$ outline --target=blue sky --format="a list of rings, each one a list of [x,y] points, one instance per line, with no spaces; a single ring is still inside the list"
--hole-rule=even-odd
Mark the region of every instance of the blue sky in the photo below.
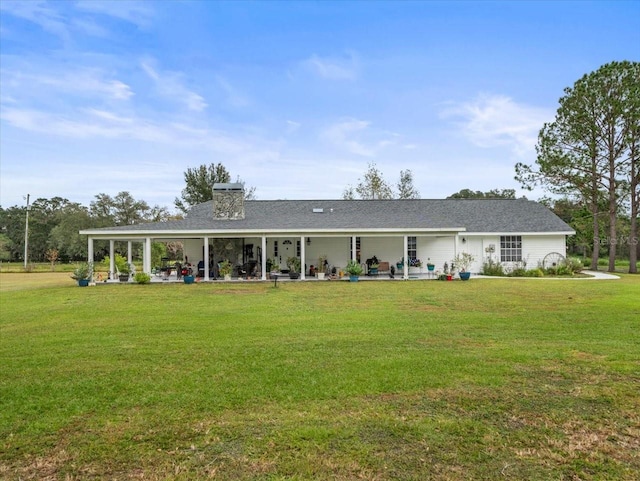
[[[524,193],[513,179],[515,162],[534,163],[536,136],[545,121],[552,120],[564,88],[610,60],[640,60],[640,2],[625,1],[593,2],[420,2],[398,1],[321,2],[107,1],[0,1],[0,205],[23,205],[27,192],[33,198],[60,196],[87,205],[96,194],[128,191],[136,198],[171,208],[184,186],[183,173],[188,168],[220,161],[236,177],[256,188],[257,199],[309,199],[340,198],[346,186],[355,185],[372,161],[390,183],[396,184],[401,170],[410,169],[422,198],[443,198],[462,189],[516,188],[519,195],[537,198],[544,192]]]

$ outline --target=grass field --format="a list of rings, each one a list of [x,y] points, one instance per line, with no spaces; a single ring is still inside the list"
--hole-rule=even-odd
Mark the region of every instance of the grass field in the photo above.
[[[620,280],[473,279],[469,282],[334,282],[236,283],[75,286],[68,273],[2,274],[0,280],[0,479],[223,480],[461,480],[477,479],[576,480],[637,480],[640,476],[640,276],[622,275]]]

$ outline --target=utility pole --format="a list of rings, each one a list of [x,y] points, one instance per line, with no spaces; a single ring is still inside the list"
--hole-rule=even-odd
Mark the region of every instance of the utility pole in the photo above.
[[[24,269],[27,270],[28,262],[28,248],[29,216],[29,212],[30,208],[29,204],[30,194],[27,194],[26,201],[27,199],[26,220],[25,226],[24,261]]]

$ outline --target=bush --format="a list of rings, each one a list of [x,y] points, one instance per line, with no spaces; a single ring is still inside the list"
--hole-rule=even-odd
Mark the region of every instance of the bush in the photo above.
[[[544,277],[544,271],[540,268],[535,268],[537,269],[532,269],[525,272],[525,276],[528,277]]]
[[[527,276],[527,270],[523,267],[517,267],[513,269],[509,275],[511,277],[523,277]]]
[[[137,272],[134,277],[134,281],[139,284],[149,284],[151,281],[151,277],[149,274],[142,272]]]
[[[483,267],[482,274],[489,276],[504,276],[505,274],[503,266],[499,262],[492,259],[488,257],[487,262],[483,263]]]
[[[584,268],[583,264],[579,259],[575,258],[567,258],[566,261],[566,265],[569,270],[573,273],[577,273],[581,272]]]

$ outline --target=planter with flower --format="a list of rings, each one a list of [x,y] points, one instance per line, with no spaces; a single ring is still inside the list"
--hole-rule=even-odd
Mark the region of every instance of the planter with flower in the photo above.
[[[84,287],[88,286],[93,276],[93,264],[89,262],[85,262],[77,265],[73,272],[72,278],[75,279],[80,287]]]
[[[131,266],[123,256],[116,254],[115,259],[115,264],[118,275],[120,282],[128,282],[130,277],[131,271]]]
[[[298,279],[300,275],[301,261],[299,257],[292,256],[287,258],[287,266],[289,270],[289,275],[290,279]]]
[[[409,261],[409,271],[410,273],[414,273],[418,272],[422,273],[422,267],[423,265],[421,260],[416,258],[410,258]]]
[[[469,268],[474,261],[475,257],[469,253],[463,252],[457,255],[454,259],[452,265],[455,265],[459,271],[459,275],[461,280],[469,280],[470,276]]]
[[[357,282],[359,278],[363,271],[362,267],[357,260],[351,259],[347,264],[345,271],[349,274],[351,282]]]
[[[221,276],[223,276],[224,280],[231,280],[231,274],[233,269],[233,265],[227,259],[219,264],[219,272]]]
[[[366,260],[367,270],[368,275],[374,276],[378,275],[379,261],[378,259],[375,255],[370,258]]]
[[[328,259],[327,255],[321,255],[318,259],[318,264],[316,270],[316,277],[319,279],[323,279],[325,278],[325,274],[328,273],[329,268]]]
[[[273,278],[278,275],[280,271],[280,267],[279,263],[276,259],[275,257],[273,258],[268,258],[266,262],[266,267],[268,274],[270,278]]]
[[[427,267],[428,271],[434,271],[435,267],[435,264],[431,263],[430,258],[428,258],[427,263]]]

